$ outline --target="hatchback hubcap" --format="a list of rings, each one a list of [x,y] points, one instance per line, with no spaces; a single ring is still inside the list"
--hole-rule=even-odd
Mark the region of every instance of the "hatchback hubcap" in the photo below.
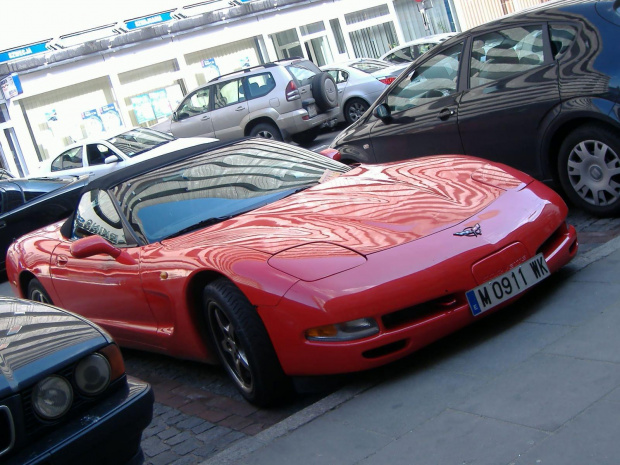
[[[50,303],[46,296],[40,291],[38,290],[34,290],[31,295],[30,300],[34,301],[48,304]]]
[[[593,140],[579,142],[572,150],[568,158],[567,170],[570,183],[575,192],[587,203],[598,206],[604,206],[612,204],[620,199],[620,158],[616,152],[605,143]]]

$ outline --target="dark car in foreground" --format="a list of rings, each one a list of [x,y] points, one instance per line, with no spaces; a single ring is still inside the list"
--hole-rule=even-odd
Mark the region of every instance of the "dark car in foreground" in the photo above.
[[[7,465],[44,464],[107,464],[140,463],[144,460],[140,444],[142,430],[151,422],[154,397],[149,385],[126,375],[121,351],[106,332],[81,317],[45,304],[3,296],[0,300],[0,463]]]
[[[45,178],[11,179],[0,181],[0,270],[4,270],[6,252],[10,244],[17,238],[29,232],[67,217],[72,211],[82,188],[88,183],[89,175],[79,176],[68,176],[61,178]]]
[[[468,154],[506,163],[544,181],[553,181],[578,206],[594,214],[611,215],[620,213],[620,2],[571,0],[551,3],[483,25],[460,34],[435,47],[412,64],[410,68],[381,95],[366,115],[340,134],[332,144],[346,162],[379,163],[433,154]]]

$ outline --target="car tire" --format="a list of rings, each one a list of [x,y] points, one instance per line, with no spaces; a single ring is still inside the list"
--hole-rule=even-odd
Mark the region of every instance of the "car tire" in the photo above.
[[[360,98],[351,98],[345,105],[344,112],[344,116],[347,124],[350,125],[359,119],[369,108],[369,104],[364,100]]]
[[[28,299],[34,301],[43,303],[53,305],[52,300],[38,279],[34,278],[28,283],[27,295]]]
[[[219,359],[242,396],[251,403],[260,406],[268,406],[285,399],[292,390],[292,382],[283,372],[268,334],[259,315],[243,293],[231,282],[223,277],[205,286],[203,293],[203,310],[210,338]]]
[[[259,123],[250,130],[249,136],[254,137],[258,137],[270,140],[282,141],[283,139],[281,134],[279,130],[275,125],[268,123]]]
[[[338,90],[335,82],[331,75],[327,72],[323,72],[314,76],[311,83],[312,89],[312,94],[319,109],[324,112],[329,110],[338,106]]]
[[[620,137],[609,130],[599,126],[590,124],[579,127],[570,133],[561,145],[558,160],[558,168],[559,178],[562,188],[572,203],[578,207],[592,214],[600,216],[610,216],[620,213]]]

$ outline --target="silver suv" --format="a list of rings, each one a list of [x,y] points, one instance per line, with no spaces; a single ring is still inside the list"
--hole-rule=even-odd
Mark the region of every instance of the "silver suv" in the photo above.
[[[329,74],[321,71],[316,65],[306,59],[287,59],[242,70],[218,77],[187,95],[173,114],[171,119],[152,128],[171,133],[176,137],[214,137],[221,140],[227,140],[250,136],[255,136],[278,140],[293,140],[300,143],[309,143],[315,138],[321,127],[335,124],[339,113],[336,83]]]

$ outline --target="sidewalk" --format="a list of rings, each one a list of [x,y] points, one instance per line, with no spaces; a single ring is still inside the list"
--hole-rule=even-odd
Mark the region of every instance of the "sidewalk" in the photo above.
[[[373,464],[458,465],[467,464],[510,465],[533,464],[568,465],[602,464],[617,465],[620,461],[620,269],[620,237],[575,258],[573,262],[512,306],[389,367],[366,374],[351,376],[354,381],[339,391],[259,434],[241,441],[208,460],[202,465],[225,464],[277,465],[282,464]]]

